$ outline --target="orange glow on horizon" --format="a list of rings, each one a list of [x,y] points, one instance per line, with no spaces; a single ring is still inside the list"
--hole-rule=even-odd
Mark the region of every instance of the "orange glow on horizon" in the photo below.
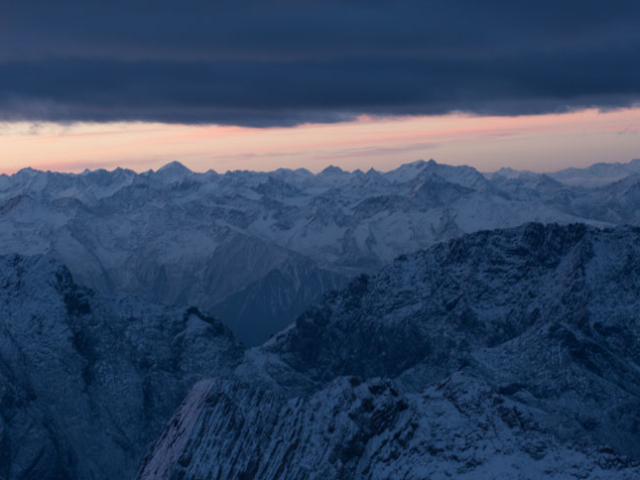
[[[571,166],[583,166],[600,161],[626,161],[640,157],[640,108],[605,112],[590,110],[569,113],[514,117],[479,117],[460,115],[384,118],[374,118],[363,115],[353,122],[330,124],[308,124],[295,127],[251,128],[232,126],[194,126],[145,123],[78,124],[73,125],[9,123],[0,125],[0,173],[12,173],[27,166],[44,170],[80,172],[86,169],[125,167],[138,171],[159,167],[176,159],[195,171],[248,169],[265,170],[303,167],[316,172],[332,163],[349,170],[374,168],[387,171],[409,161],[432,158],[443,163],[472,165],[483,171],[495,170],[503,166],[540,171],[548,171]]]

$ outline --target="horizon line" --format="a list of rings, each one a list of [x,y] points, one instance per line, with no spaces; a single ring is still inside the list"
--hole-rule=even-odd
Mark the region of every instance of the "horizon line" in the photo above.
[[[210,168],[206,170],[193,170],[178,160],[173,160],[156,169],[137,170],[133,168],[118,166],[111,169],[103,167],[99,167],[94,169],[86,168],[79,172],[36,168],[28,166],[12,171],[0,170],[0,176],[12,177],[23,172],[32,172],[76,176],[80,176],[102,171],[113,173],[120,170],[132,172],[136,175],[157,174],[169,167],[174,166],[188,171],[187,175],[204,175],[209,174],[224,175],[234,173],[244,173],[267,174],[282,171],[304,171],[316,176],[328,170],[339,170],[343,173],[354,174],[358,172],[365,174],[371,171],[384,174],[392,172],[406,166],[422,164],[432,164],[454,167],[465,167],[470,168],[482,174],[493,174],[503,170],[508,170],[523,173],[550,174],[573,169],[584,170],[600,165],[629,165],[635,162],[640,162],[640,158],[632,158],[628,161],[596,162],[584,167],[569,166],[554,170],[536,172],[532,170],[515,168],[508,166],[503,166],[495,170],[483,171],[471,165],[463,163],[457,164],[437,161],[432,158],[428,160],[420,159],[414,161],[402,163],[394,168],[385,170],[372,167],[366,170],[358,168],[350,170],[331,164],[321,169],[313,170],[303,167],[296,168],[280,167],[271,170],[237,169],[228,169],[223,172]]]

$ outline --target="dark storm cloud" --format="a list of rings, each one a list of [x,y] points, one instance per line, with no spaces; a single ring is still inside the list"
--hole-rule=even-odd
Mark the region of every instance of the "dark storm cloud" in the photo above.
[[[0,7],[0,117],[6,120],[102,121],[139,120],[187,123],[218,123],[263,126],[344,120],[359,115],[434,114],[461,111],[483,114],[517,114],[555,112],[585,107],[612,108],[634,105],[640,98],[640,2],[546,1],[532,2],[460,1],[382,2],[285,2],[170,2],[163,0],[152,2],[48,2],[3,3]]]

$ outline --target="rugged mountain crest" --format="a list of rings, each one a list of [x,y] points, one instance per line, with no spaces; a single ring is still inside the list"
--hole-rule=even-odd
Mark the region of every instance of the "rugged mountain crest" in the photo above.
[[[640,229],[625,227],[601,231],[591,227],[530,224],[516,229],[478,232],[400,258],[376,276],[362,276],[305,312],[293,325],[259,348],[248,351],[234,378],[201,383],[186,399],[145,460],[138,479],[253,478],[468,478],[631,479],[640,476],[640,406]]]

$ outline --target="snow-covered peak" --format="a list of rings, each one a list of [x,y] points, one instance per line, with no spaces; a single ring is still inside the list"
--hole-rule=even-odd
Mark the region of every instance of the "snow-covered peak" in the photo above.
[[[636,174],[640,174],[640,162],[635,159],[628,163],[597,163],[585,169],[569,168],[548,174],[555,179],[568,185],[579,185],[587,187],[594,187],[606,185],[622,179],[630,175]]]
[[[385,174],[385,177],[396,183],[407,184],[413,183],[427,177],[437,176],[445,181],[465,187],[470,188],[483,188],[486,182],[485,177],[474,168],[466,166],[454,166],[443,164],[439,164],[432,159],[428,161],[420,160],[416,162],[405,164],[400,167]]]
[[[26,167],[21,169],[13,175],[20,177],[33,177],[39,174],[40,173],[44,173],[44,172],[34,169],[30,167]]]
[[[428,162],[421,160],[413,162],[404,164],[399,167],[384,174],[389,179],[393,182],[402,183],[407,183],[413,179],[421,172],[430,165],[434,165],[436,163],[433,159]]]
[[[191,175],[193,172],[181,163],[177,161],[173,161],[165,165],[156,171],[155,176],[161,179],[165,182],[175,182],[180,181]]]
[[[178,161],[173,161],[158,169],[156,173],[173,174],[188,174],[193,172]]]
[[[506,179],[516,179],[524,177],[529,177],[539,175],[535,173],[525,170],[518,170],[508,167],[503,167],[495,172],[486,173],[487,178],[493,179],[497,177],[502,177]]]

